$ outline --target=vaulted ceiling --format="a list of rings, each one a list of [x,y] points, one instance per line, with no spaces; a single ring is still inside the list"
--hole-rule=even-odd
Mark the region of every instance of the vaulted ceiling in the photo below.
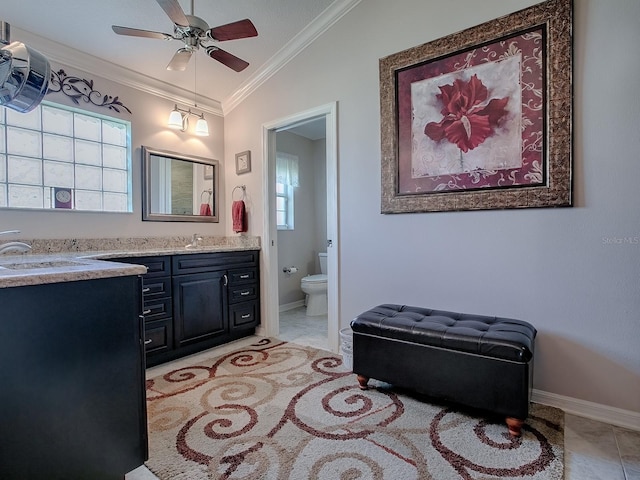
[[[5,2],[0,11],[0,20],[11,24],[11,41],[37,40],[39,50],[52,60],[118,80],[138,85],[147,84],[155,91],[164,91],[194,101],[196,91],[198,104],[204,103],[220,111],[232,109],[241,99],[242,95],[268,77],[322,33],[360,0],[177,0],[186,15],[192,13],[213,27],[249,18],[258,30],[258,36],[216,43],[220,48],[248,62],[249,66],[241,72],[237,72],[210,58],[202,48],[196,51],[184,71],[167,71],[166,66],[183,43],[178,40],[167,40],[116,35],[111,26],[116,25],[173,34],[174,25],[157,0],[111,0],[107,1],[87,0],[22,0]],[[96,72],[95,64],[103,65]]]

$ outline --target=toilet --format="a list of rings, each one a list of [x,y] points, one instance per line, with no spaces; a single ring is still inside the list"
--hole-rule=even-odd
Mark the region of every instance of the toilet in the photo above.
[[[321,273],[313,275],[308,275],[302,278],[301,283],[301,289],[306,295],[306,316],[313,316],[326,315],[328,310],[327,303],[327,253],[318,253]]]

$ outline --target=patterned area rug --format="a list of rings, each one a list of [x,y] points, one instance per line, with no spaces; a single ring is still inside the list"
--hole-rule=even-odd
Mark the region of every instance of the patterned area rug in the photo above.
[[[355,376],[343,367],[340,358],[328,352],[265,338],[254,345],[147,381],[150,458],[146,466],[162,480],[231,479],[262,480],[313,479],[332,480],[379,479],[424,480],[520,478],[546,480],[563,479],[563,411],[534,404],[520,439],[510,439],[503,421],[471,416],[448,406],[427,403],[383,384],[372,382],[378,388],[360,391]]]

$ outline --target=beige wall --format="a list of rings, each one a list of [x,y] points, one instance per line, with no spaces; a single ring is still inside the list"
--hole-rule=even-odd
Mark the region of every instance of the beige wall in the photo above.
[[[383,302],[414,304],[458,311],[522,318],[538,327],[534,388],[548,392],[640,413],[640,244],[608,243],[609,239],[640,238],[640,211],[638,207],[640,96],[636,94],[640,65],[629,53],[640,41],[640,3],[635,0],[575,0],[574,109],[574,189],[576,201],[574,208],[389,215],[380,215],[380,159],[378,59],[531,5],[537,0],[483,0],[481,9],[477,0],[401,0],[365,0],[225,117],[226,162],[230,162],[234,151],[253,150],[254,171],[245,179],[257,205],[262,201],[262,125],[336,100],[338,104],[339,146],[339,213],[340,321],[344,327],[357,313]],[[262,234],[262,212],[257,210],[251,220],[251,233]],[[234,174],[228,171],[227,182],[232,182]]]

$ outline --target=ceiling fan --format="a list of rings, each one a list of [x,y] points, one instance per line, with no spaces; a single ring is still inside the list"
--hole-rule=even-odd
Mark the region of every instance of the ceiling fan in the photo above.
[[[219,48],[214,44],[206,45],[210,42],[219,42],[258,36],[256,28],[250,20],[246,19],[211,28],[203,19],[193,15],[193,6],[194,0],[191,0],[191,15],[186,15],[177,0],[156,0],[174,24],[174,33],[170,34],[113,25],[112,29],[116,34],[130,36],[170,40],[181,40],[185,45],[177,51],[167,66],[167,70],[184,71],[193,53],[201,47],[206,51],[207,55],[237,72],[244,70],[249,63]]]

